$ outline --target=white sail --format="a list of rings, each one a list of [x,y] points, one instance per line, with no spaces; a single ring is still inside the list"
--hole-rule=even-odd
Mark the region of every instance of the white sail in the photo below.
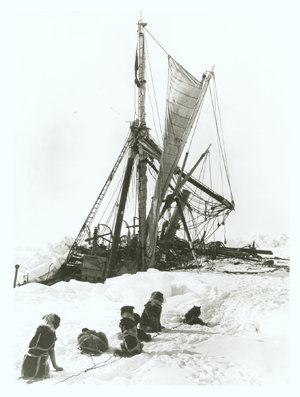
[[[165,129],[163,149],[160,161],[160,166],[153,199],[147,222],[148,222],[148,231],[146,245],[146,255],[151,258],[155,250],[158,220],[161,204],[167,191],[169,184],[187,141],[207,88],[208,80],[204,74],[201,82],[199,81],[188,72],[171,57],[169,55],[169,66],[168,87],[166,108],[165,121]]]

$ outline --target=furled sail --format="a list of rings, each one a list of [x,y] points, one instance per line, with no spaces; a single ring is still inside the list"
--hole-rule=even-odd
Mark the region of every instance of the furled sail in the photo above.
[[[204,74],[200,82],[188,72],[171,57],[169,55],[168,64],[169,69],[168,80],[168,87],[165,120],[165,130],[162,155],[160,161],[160,167],[155,188],[155,192],[153,197],[150,211],[147,219],[148,229],[146,244],[146,254],[148,258],[152,258],[155,251],[158,221],[161,205],[174,172],[177,166],[190,133],[192,127],[205,94],[208,82],[208,79]]]

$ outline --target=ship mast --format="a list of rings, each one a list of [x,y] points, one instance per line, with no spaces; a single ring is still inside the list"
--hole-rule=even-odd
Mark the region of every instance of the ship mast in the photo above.
[[[139,270],[145,270],[145,255],[146,233],[146,216],[147,194],[147,178],[146,174],[147,168],[147,156],[140,143],[138,145],[138,200],[139,222],[139,233],[138,256],[137,266]],[[146,125],[145,101],[146,93],[145,66],[145,47],[144,28],[148,24],[142,21],[142,12],[138,24],[138,47],[137,56],[138,66],[136,84],[138,88],[138,141],[148,135],[148,129]]]
[[[144,28],[148,24],[142,21],[142,13],[140,19],[138,23],[138,84],[137,82],[138,88],[138,111],[139,109],[138,115],[140,126],[146,126],[145,117],[146,113],[145,112],[145,89],[146,91],[145,82],[146,84],[145,77],[145,47]]]
[[[135,158],[138,154],[138,180],[139,224],[139,237],[137,265],[137,270],[144,270],[144,264],[145,243],[146,235],[146,203],[147,187],[146,166],[147,156],[138,141],[149,134],[146,126],[145,117],[145,53],[144,28],[147,24],[142,21],[142,15],[138,23],[138,48],[136,60],[136,76],[135,83],[138,88],[138,120],[131,122],[131,134],[129,140],[131,144],[125,172],[122,186],[121,193],[116,220],[114,228],[111,250],[108,267],[109,276],[115,275],[117,269],[118,251],[120,240],[120,236],[124,213]]]
[[[108,276],[115,276],[117,269],[117,261],[118,251],[120,240],[121,229],[123,220],[124,212],[127,199],[128,192],[131,179],[132,172],[135,156],[136,158],[136,151],[133,143],[134,141],[135,129],[135,124],[132,122],[130,140],[131,144],[130,148],[123,181],[116,220],[113,233],[112,243],[108,266]]]

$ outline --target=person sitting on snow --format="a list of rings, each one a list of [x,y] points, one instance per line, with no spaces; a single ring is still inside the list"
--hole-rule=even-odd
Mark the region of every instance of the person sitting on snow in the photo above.
[[[136,321],[134,317],[133,306],[123,306],[121,309],[121,319],[119,325],[121,329],[123,336],[124,340],[121,344],[121,350],[116,350],[114,355],[118,355],[122,357],[130,357],[141,353],[142,351],[143,345],[138,338],[137,325]]]
[[[103,352],[105,352],[108,348],[108,340],[106,336],[103,332],[96,332],[95,330],[91,330],[87,328],[83,328],[81,333],[79,334],[77,338],[78,342],[78,346],[82,353],[92,355],[99,355]]]
[[[183,322],[190,325],[199,324],[203,326],[205,326],[209,325],[199,318],[199,317],[201,313],[201,306],[193,306],[193,308],[192,308],[184,315]]]
[[[163,293],[156,291],[151,294],[149,301],[145,304],[143,312],[140,321],[140,329],[146,332],[160,332],[163,328],[160,321],[162,309],[162,305],[164,301]]]
[[[29,344],[28,352],[24,357],[21,369],[21,378],[23,379],[35,381],[36,380],[41,380],[49,377],[49,356],[53,366],[56,371],[63,371],[63,368],[58,366],[56,362],[54,345],[55,347],[56,335],[56,330],[60,324],[60,317],[55,314],[51,313],[43,316],[43,322],[37,329]]]

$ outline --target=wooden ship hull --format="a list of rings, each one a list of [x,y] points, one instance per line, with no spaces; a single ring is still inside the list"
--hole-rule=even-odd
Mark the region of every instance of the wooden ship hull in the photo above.
[[[137,102],[136,118],[131,122],[128,136],[118,158],[85,220],[61,268],[47,283],[49,284],[62,280],[74,279],[91,282],[104,282],[107,278],[126,273],[134,273],[154,267],[159,269],[182,268],[193,261],[200,267],[199,256],[209,254],[207,243],[214,238],[215,231],[225,225],[225,221],[235,206],[231,190],[224,141],[220,136],[219,110],[217,101],[214,68],[205,72],[199,81],[167,53],[168,81],[164,127],[161,142],[157,142],[153,137],[146,121],[146,94],[148,87],[146,79],[146,50],[145,33],[149,32],[141,18],[138,23],[137,45],[134,68],[134,78]],[[203,174],[210,166],[211,143],[203,148],[192,143],[197,132],[198,120],[207,91],[215,90],[211,97],[218,141],[218,149],[222,163],[224,179],[227,184],[227,191],[230,198],[218,193],[216,188],[211,184],[211,174],[207,180]],[[112,224],[96,222],[96,216],[121,164],[124,164],[122,179],[120,183],[120,192],[111,198],[116,200],[113,220]],[[137,202],[136,211],[131,218],[126,218],[129,191],[133,178],[135,178]],[[197,161],[190,159],[190,149],[196,147]],[[230,252],[225,247],[217,247],[224,254]],[[150,175],[153,179],[153,190],[149,184]],[[216,253],[215,247],[212,252]]]

